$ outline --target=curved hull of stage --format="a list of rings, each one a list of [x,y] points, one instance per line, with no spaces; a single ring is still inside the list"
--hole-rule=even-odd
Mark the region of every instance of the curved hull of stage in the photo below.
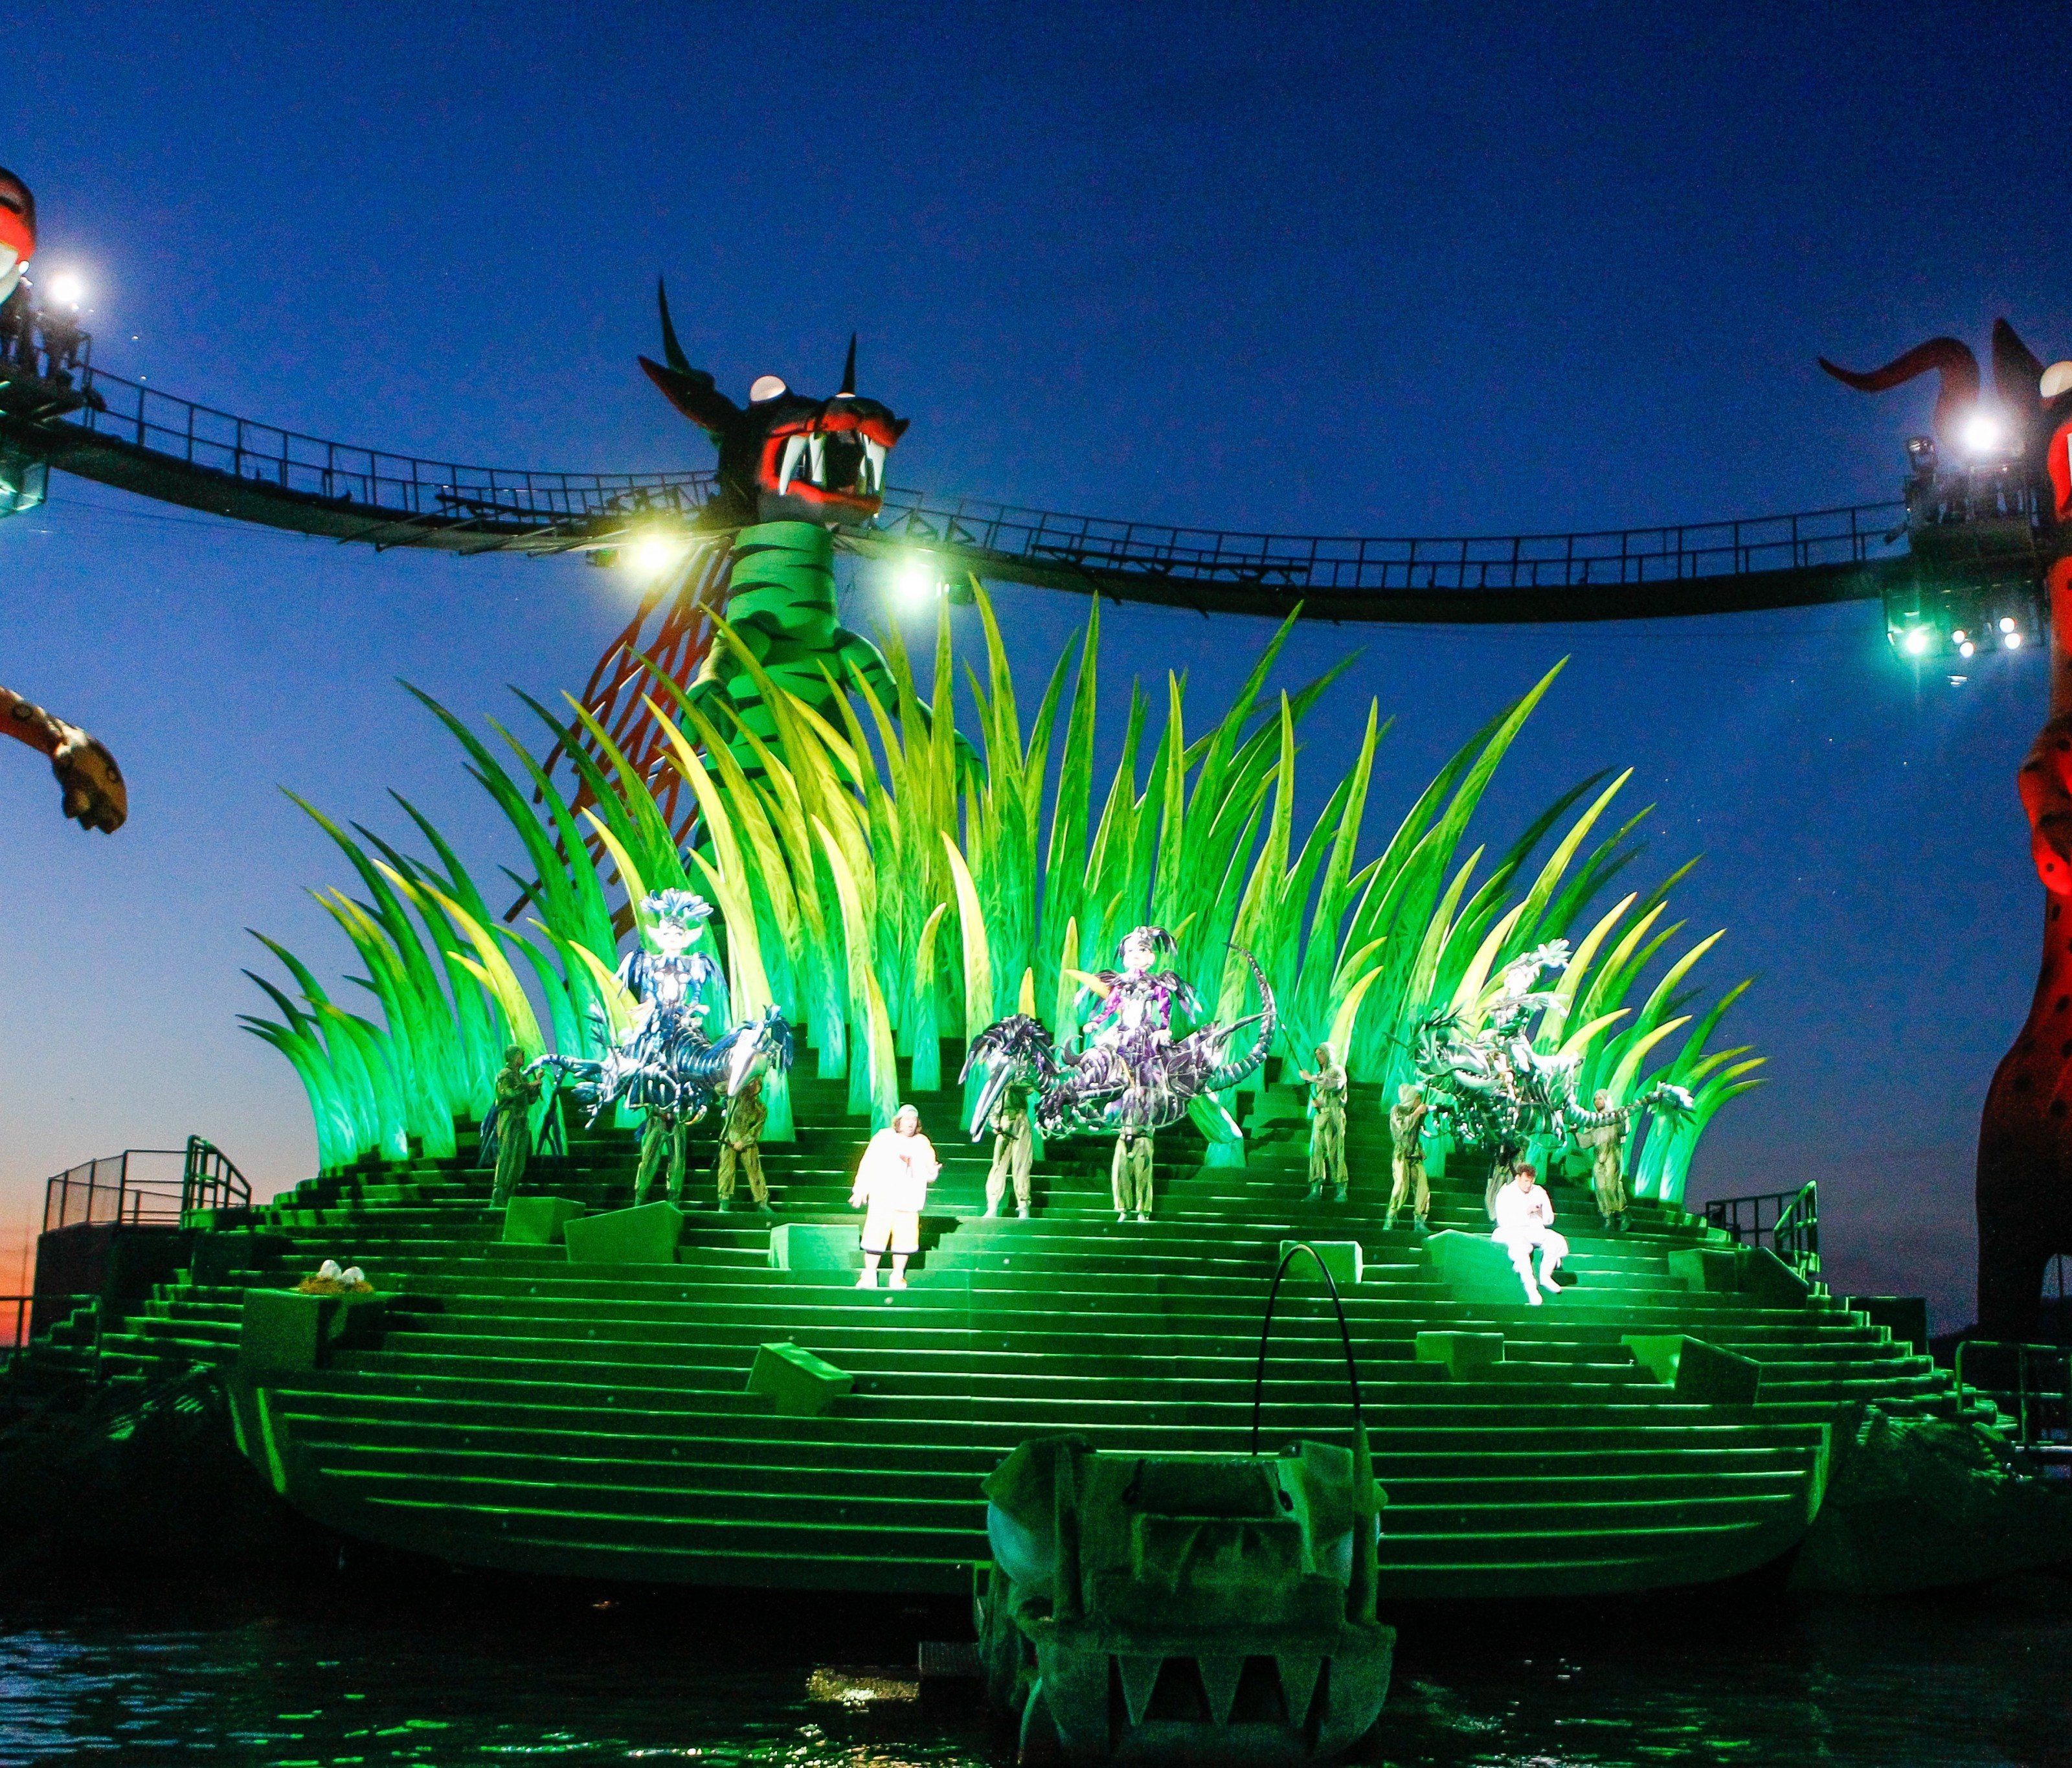
[[[1681,1213],[1636,1205],[1634,1232],[1605,1236],[1576,1186],[1556,1187],[1577,1281],[1541,1307],[1478,1283],[1383,1217],[1379,1101],[1355,1100],[1351,1204],[1306,1203],[1294,1102],[1273,1089],[1249,1110],[1250,1166],[1201,1168],[1176,1133],[1161,1137],[1155,1219],[1119,1224],[1108,1207],[1101,1149],[1046,1163],[1033,1220],[983,1217],[983,1155],[950,1143],[948,1100],[933,1108],[947,1161],[906,1291],[859,1291],[846,1190],[860,1131],[841,1116],[841,1088],[794,1076],[800,1141],[766,1151],[786,1233],[773,1253],[771,1217],[693,1209],[673,1253],[637,1264],[574,1263],[565,1246],[507,1241],[486,1207],[487,1176],[435,1162],[332,1176],[277,1201],[244,1253],[234,1241],[102,1339],[105,1372],[143,1376],[180,1357],[224,1365],[244,1452],[291,1505],[342,1533],[461,1564],[612,1581],[964,1593],[988,1561],[981,1478],[1026,1437],[1066,1429],[1124,1453],[1244,1450],[1264,1295],[1285,1240],[1358,1244],[1363,1271],[1346,1292],[1384,1512],[1379,1579],[1383,1601],[1627,1592],[1733,1578],[1789,1555],[1821,1510],[1836,1430],[1864,1415],[1959,1420],[1963,1410],[1942,1373],[1860,1315],[1725,1246]],[[385,1297],[379,1325],[288,1371],[237,1358],[245,1292],[282,1285],[327,1256],[360,1263]],[[1283,1288],[1264,1404],[1265,1441],[1348,1440],[1338,1326],[1319,1287]],[[536,1169],[530,1186],[603,1210],[626,1203],[631,1144],[602,1137]],[[791,1343],[853,1379],[789,1412],[750,1385],[759,1347]],[[1480,1244],[1481,1185],[1440,1182],[1433,1221]],[[1691,1337],[1727,1354],[1725,1388],[1665,1365],[1663,1349]]]

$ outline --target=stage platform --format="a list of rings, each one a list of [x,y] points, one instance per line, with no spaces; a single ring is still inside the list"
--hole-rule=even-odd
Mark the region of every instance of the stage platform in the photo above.
[[[1377,1093],[1353,1089],[1350,1203],[1307,1203],[1299,1104],[1283,1088],[1244,1102],[1254,1140],[1244,1168],[1202,1167],[1198,1138],[1161,1137],[1153,1220],[1119,1224],[1108,1203],[1105,1147],[1059,1145],[1038,1168],[1034,1219],[982,1219],[985,1152],[956,1137],[950,1095],[919,1100],[944,1162],[907,1291],[858,1291],[847,1268],[772,1268],[773,1225],[839,1224],[820,1242],[846,1247],[859,1219],[845,1199],[865,1127],[843,1113],[844,1086],[794,1074],[799,1141],[765,1151],[779,1215],[714,1211],[708,1141],[673,1263],[575,1264],[563,1244],[507,1243],[464,1135],[461,1159],[367,1168],[305,1183],[235,1229],[199,1240],[194,1266],[101,1334],[101,1374],[140,1383],[200,1362],[224,1367],[245,1452],[290,1504],[342,1532],[459,1563],[637,1582],[961,1593],[989,1559],[980,1479],[1028,1437],[1075,1430],[1104,1450],[1241,1452],[1247,1445],[1260,1321],[1283,1242],[1356,1241],[1363,1270],[1345,1293],[1386,1508],[1379,1560],[1383,1601],[1638,1590],[1733,1577],[1787,1555],[1821,1505],[1834,1430],[1871,1401],[1893,1415],[1959,1416],[1949,1379],[1904,1342],[1677,1211],[1638,1204],[1630,1233],[1605,1236],[1582,1186],[1555,1187],[1575,1283],[1540,1308],[1449,1276],[1404,1220],[1384,1231],[1388,1145]],[[1283,1287],[1264,1403],[1264,1444],[1350,1439],[1338,1326],[1320,1284],[1296,1273]],[[384,1304],[302,1372],[238,1366],[246,1290],[289,1286],[327,1256],[364,1267]],[[630,1201],[631,1137],[578,1134],[567,1157],[535,1162],[526,1186],[605,1211]],[[817,1414],[782,1412],[748,1381],[761,1346],[791,1342],[854,1379]],[[1758,1366],[1757,1393],[1669,1379],[1659,1342],[1689,1337]],[[1437,1181],[1433,1227],[1486,1236],[1479,1173]],[[1433,1333],[1473,1333],[1457,1356]]]

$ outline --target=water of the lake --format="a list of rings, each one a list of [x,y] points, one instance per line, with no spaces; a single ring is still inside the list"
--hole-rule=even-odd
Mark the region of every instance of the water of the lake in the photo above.
[[[810,1601],[734,1613],[708,1595],[592,1600],[485,1578],[396,1594],[352,1584],[212,1593],[161,1585],[0,1594],[0,1762],[268,1765],[696,1762],[813,1765],[1007,1764],[1013,1751],[979,1712],[917,1699],[913,1642],[953,1632],[957,1613]],[[1919,1764],[2072,1766],[2072,1584],[2041,1577],[1959,1597],[1819,1607],[1720,1597],[1405,1614],[1389,1708],[1366,1761],[1405,1765],[1830,1764],[1874,1768]]]

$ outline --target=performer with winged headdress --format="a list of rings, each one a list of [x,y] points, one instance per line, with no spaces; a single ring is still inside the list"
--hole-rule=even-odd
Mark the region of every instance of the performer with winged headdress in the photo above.
[[[964,1071],[985,1074],[970,1129],[974,1141],[985,1133],[1001,1096],[1011,1086],[1031,1089],[1036,1130],[1046,1138],[1097,1133],[1125,1137],[1132,1145],[1117,1153],[1118,1174],[1127,1167],[1127,1203],[1120,1177],[1117,1178],[1118,1214],[1149,1219],[1150,1136],[1191,1113],[1220,1140],[1236,1140],[1237,1128],[1211,1096],[1240,1082],[1264,1062],[1275,1030],[1276,1006],[1263,970],[1249,952],[1243,953],[1260,995],[1260,1011],[1229,1025],[1211,1022],[1176,1039],[1172,1029],[1174,1009],[1198,1017],[1202,1006],[1194,991],[1166,963],[1178,949],[1171,932],[1148,924],[1132,930],[1120,944],[1118,969],[1100,971],[1083,979],[1101,1004],[1083,1028],[1090,1042],[1074,1061],[1060,1057],[1044,1026],[1027,1014],[1011,1015],[983,1030],[973,1040]],[[1230,1046],[1248,1028],[1256,1028],[1248,1046],[1234,1056]]]
[[[722,977],[713,959],[689,949],[712,911],[709,903],[690,890],[669,888],[644,898],[645,938],[619,965],[615,977],[633,1001],[631,1022],[599,1059],[545,1055],[528,1071],[549,1070],[586,1106],[593,1124],[608,1106],[623,1104],[644,1114],[633,1201],[641,1203],[666,1159],[669,1199],[680,1203],[686,1168],[688,1130],[722,1097],[734,1100],[771,1071],[787,1071],[794,1051],[790,1026],[774,1006],[758,1021],[735,1026],[715,1042],[706,1037],[700,995]],[[759,1150],[750,1172],[752,1197],[759,1207],[767,1202],[767,1190],[760,1187]],[[743,1128],[735,1140],[760,1142],[759,1120],[751,1137]]]

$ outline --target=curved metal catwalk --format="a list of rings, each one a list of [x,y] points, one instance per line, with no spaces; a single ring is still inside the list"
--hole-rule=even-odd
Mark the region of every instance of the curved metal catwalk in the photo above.
[[[1261,534],[1081,516],[893,488],[875,524],[839,532],[837,545],[865,557],[923,549],[944,572],[1211,612],[1284,616],[1299,602],[1306,617],[1343,622],[1496,623],[1664,617],[1877,598],[1910,569],[1904,505],[1893,501],[1765,516],[1638,528],[1507,536],[1349,537]],[[710,471],[605,474],[497,468],[418,458],[308,436],[187,401],[86,365],[72,384],[0,364],[0,443],[80,476],[156,500],[291,532],[375,545],[538,555],[606,546],[648,532],[697,525],[715,489]]]

